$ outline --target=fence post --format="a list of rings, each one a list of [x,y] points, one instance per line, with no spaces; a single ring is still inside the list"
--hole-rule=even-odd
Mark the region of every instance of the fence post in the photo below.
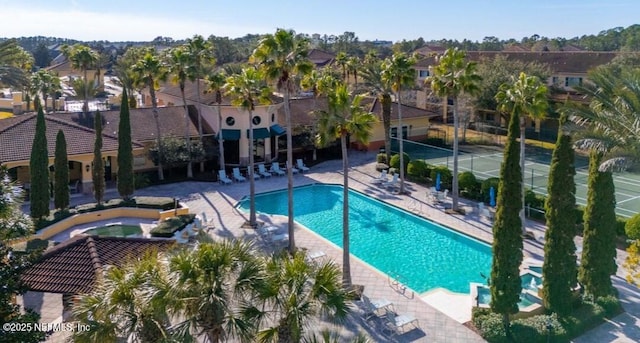
[[[534,170],[532,167],[531,172],[531,188],[533,191],[534,187]]]

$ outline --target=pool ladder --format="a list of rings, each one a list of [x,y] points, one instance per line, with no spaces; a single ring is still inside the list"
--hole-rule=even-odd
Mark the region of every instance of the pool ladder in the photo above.
[[[406,292],[408,288],[403,281],[405,278],[400,274],[396,272],[389,272],[388,274],[387,272],[389,286],[397,292],[402,294],[406,296]],[[411,298],[415,297],[414,296],[413,290],[411,293]]]

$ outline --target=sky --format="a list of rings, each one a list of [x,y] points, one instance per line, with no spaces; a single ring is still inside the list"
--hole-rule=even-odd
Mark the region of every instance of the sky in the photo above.
[[[386,40],[394,42],[422,38],[428,41],[444,39],[482,41],[484,37],[496,37],[502,40],[513,38],[517,40],[534,35],[569,38],[585,35],[597,34],[601,31],[617,27],[627,27],[640,22],[640,0],[457,0],[441,1],[411,0],[297,0],[253,1],[231,0],[183,0],[179,1],[157,0],[0,0],[0,37],[6,38],[36,36],[67,38],[85,41],[101,40],[116,41],[149,41],[159,36],[183,39],[199,34],[207,37],[211,35],[234,38],[250,34],[274,33],[277,28],[294,29],[297,33],[339,35],[347,31],[354,32],[360,40]]]

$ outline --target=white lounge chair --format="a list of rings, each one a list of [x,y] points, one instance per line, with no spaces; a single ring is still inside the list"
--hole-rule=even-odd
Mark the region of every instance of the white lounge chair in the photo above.
[[[80,180],[76,180],[78,181],[73,182],[69,185],[69,189],[70,193],[78,193],[79,191],[80,184]]]
[[[392,180],[388,182],[384,182],[383,181],[382,186],[389,189],[394,188],[399,185],[397,184],[399,183],[398,174],[394,174]]]
[[[271,167],[270,172],[279,176],[284,176],[285,174],[285,172],[281,169],[280,168],[278,162],[273,162]]]
[[[371,299],[367,297],[367,296],[363,294],[362,299],[365,309],[364,318],[368,319],[372,317],[381,315],[380,311],[384,310],[393,309],[393,303],[388,300],[383,298],[379,299]]]
[[[280,234],[272,235],[269,240],[270,243],[275,244],[281,244],[289,241],[289,236],[287,233],[284,233]]]
[[[263,177],[267,178],[272,176],[272,174],[267,171],[264,164],[260,163],[262,164],[258,164],[258,174]]]
[[[231,179],[227,177],[225,170],[223,169],[224,170],[219,170],[218,173],[219,182],[222,184],[231,184],[232,182],[232,180]]]
[[[373,184],[381,184],[387,182],[388,182],[388,172],[385,168],[385,170],[382,170],[380,175],[378,176],[380,177],[375,178],[370,182]]]
[[[241,175],[239,168],[235,167],[237,168],[233,168],[232,173],[233,171],[233,178],[238,182],[242,182],[246,181],[246,179],[245,177]]]
[[[403,334],[405,331],[405,326],[410,325],[414,326],[412,328],[417,328],[419,324],[417,319],[409,315],[398,315],[391,311],[387,311],[386,314],[387,324],[386,322],[386,327],[391,331],[392,335],[399,334]]]
[[[296,167],[291,167],[292,173],[295,174],[299,173],[300,172],[299,169],[295,168]]]
[[[299,170],[303,173],[310,170],[311,169],[306,166],[305,166],[302,160],[303,159],[297,159],[296,165]]]

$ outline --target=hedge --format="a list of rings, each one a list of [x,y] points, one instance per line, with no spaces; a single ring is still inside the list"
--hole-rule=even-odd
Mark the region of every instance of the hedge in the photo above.
[[[621,310],[619,302],[615,296],[606,296],[598,299],[595,303],[586,301],[576,308],[571,315],[561,319],[554,314],[548,315],[538,315],[527,318],[518,319],[511,322],[510,332],[512,336],[511,340],[506,337],[501,315],[493,313],[488,309],[473,308],[472,313],[472,324],[488,342],[537,342],[542,343],[550,341],[555,342],[567,342],[603,322],[604,318],[611,318],[619,314]],[[551,331],[547,326],[551,325]]]
[[[169,218],[161,222],[155,227],[150,231],[151,236],[156,237],[173,237],[174,233],[185,228],[189,224],[193,222],[195,218],[195,214],[187,214]]]
[[[412,160],[408,165],[407,170],[407,174],[412,177],[419,179],[423,179],[428,177],[430,169],[428,164],[423,160]]]
[[[499,178],[497,177],[492,177],[484,180],[481,185],[481,194],[482,200],[483,202],[488,204],[490,201],[490,188],[493,187],[496,193],[495,195],[497,200],[497,194],[499,182]]]
[[[400,156],[399,154],[395,154],[391,157],[390,161],[389,166],[394,169],[399,170],[400,164]],[[408,165],[411,160],[409,155],[405,152],[406,153],[403,153],[404,158],[403,163],[404,161],[404,167],[406,173],[408,166]]]

